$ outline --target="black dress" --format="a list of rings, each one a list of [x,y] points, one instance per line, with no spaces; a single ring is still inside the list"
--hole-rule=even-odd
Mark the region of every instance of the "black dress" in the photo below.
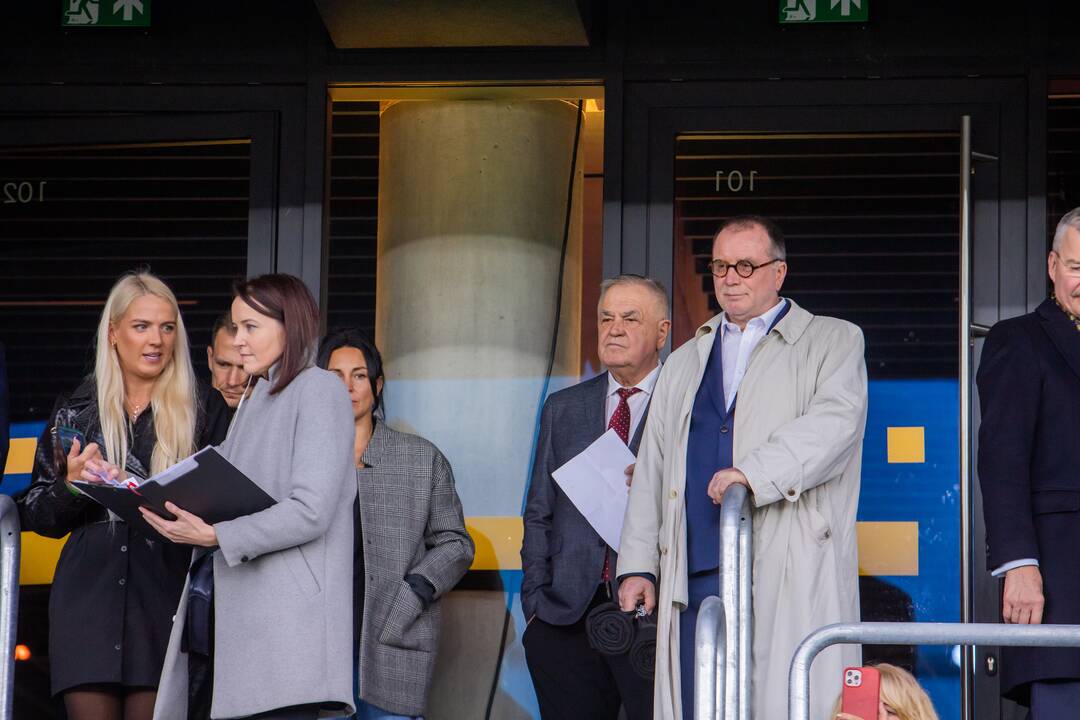
[[[39,439],[31,486],[18,502],[23,529],[56,538],[71,533],[57,564],[49,602],[51,684],[54,695],[83,684],[114,683],[129,687],[157,687],[175,613],[192,553],[192,548],[145,536],[122,521],[110,519],[107,511],[85,496],[74,494],[65,483],[66,468],[49,426]],[[50,425],[76,428],[91,442],[98,442],[104,454],[93,381],[89,379],[57,407]],[[152,414],[149,409],[140,415],[129,431],[127,469],[147,478],[155,439]],[[223,440],[199,432],[199,446]]]

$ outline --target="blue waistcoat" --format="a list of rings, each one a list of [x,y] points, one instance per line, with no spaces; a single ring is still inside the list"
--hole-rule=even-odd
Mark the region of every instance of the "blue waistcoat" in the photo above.
[[[707,495],[707,487],[716,471],[733,467],[733,440],[736,402],[732,401],[730,412],[724,394],[724,378],[722,356],[722,324],[717,329],[705,371],[696,394],[692,412],[687,449],[685,490],[688,567],[688,575],[713,570],[719,567],[719,531],[720,505],[714,505]],[[769,328],[770,332],[790,309],[790,302],[786,302]]]

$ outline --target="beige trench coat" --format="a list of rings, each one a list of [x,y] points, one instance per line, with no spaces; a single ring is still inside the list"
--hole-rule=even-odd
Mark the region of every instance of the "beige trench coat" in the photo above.
[[[833,318],[815,317],[792,302],[792,308],[754,350],[740,387],[733,443],[735,465],[750,481],[753,505],[753,717],[759,720],[787,718],[786,690],[790,660],[799,642],[814,629],[830,623],[859,620],[855,519],[860,485],[861,453],[867,406],[867,384],[862,333],[855,325]],[[716,315],[666,361],[656,386],[634,474],[619,552],[617,574],[650,573],[659,577],[658,617],[654,706],[656,718],[680,719],[679,613],[687,603],[686,537],[684,527],[686,454],[692,406],[720,323]],[[859,647],[847,645],[829,648],[814,662],[812,678],[812,718],[826,719],[841,687],[842,668],[860,664]],[[690,501],[711,502],[706,496]]]

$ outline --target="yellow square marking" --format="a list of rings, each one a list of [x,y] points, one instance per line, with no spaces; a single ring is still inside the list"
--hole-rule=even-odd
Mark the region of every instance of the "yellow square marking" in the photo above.
[[[67,537],[59,539],[46,538],[31,532],[21,532],[21,556],[19,581],[21,585],[43,585],[52,583],[56,564]]]
[[[918,522],[857,522],[858,557],[859,574],[874,576],[917,576],[919,572]]]
[[[925,463],[925,427],[887,427],[887,455],[888,463]]]
[[[520,550],[523,538],[523,524],[521,516],[473,516],[466,518],[466,528],[475,543],[475,556],[470,570],[476,571],[485,570],[521,570]]]
[[[4,475],[15,474],[28,474],[32,471],[37,438],[14,438],[10,440],[9,451],[3,472]]]

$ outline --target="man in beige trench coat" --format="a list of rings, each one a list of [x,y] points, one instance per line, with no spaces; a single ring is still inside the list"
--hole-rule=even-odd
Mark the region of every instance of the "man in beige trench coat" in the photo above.
[[[654,710],[656,718],[691,718],[692,678],[693,624],[700,601],[718,587],[718,503],[731,483],[748,486],[753,507],[753,581],[752,716],[758,720],[787,718],[786,690],[790,660],[800,640],[823,624],[858,621],[856,522],[867,392],[863,334],[856,326],[837,319],[813,315],[778,295],[787,271],[783,238],[779,228],[765,218],[746,216],[728,220],[716,235],[710,264],[716,297],[724,311],[698,329],[695,337],[671,354],[658,379],[633,478],[619,551],[620,603],[628,610],[640,603],[658,608]],[[811,682],[812,718],[828,719],[846,665],[860,665],[860,648],[846,644],[828,649],[814,663]]]

